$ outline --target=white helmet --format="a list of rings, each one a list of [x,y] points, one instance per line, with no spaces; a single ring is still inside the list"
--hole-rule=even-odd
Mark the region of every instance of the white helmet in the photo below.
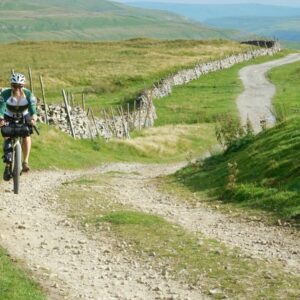
[[[25,85],[26,81],[25,76],[23,74],[17,73],[13,73],[11,76],[11,82],[12,84],[16,84]]]

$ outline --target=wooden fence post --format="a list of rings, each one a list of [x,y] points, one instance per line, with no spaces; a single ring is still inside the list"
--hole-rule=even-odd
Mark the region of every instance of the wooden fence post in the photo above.
[[[29,66],[28,71],[29,75],[30,87],[31,92],[34,93],[34,89],[33,85],[32,74],[31,68]]]
[[[113,135],[114,131],[111,125],[108,120],[107,114],[105,109],[103,109],[104,119],[105,117],[105,122],[107,125],[107,127],[111,132]],[[117,135],[117,131],[115,134]]]
[[[45,93],[43,81],[41,74],[39,77],[40,78],[40,82],[42,94],[43,101],[45,113],[45,123],[48,125],[49,124],[48,119],[48,112],[46,104]]]
[[[141,130],[141,111],[142,107],[141,103],[140,103],[138,111],[138,115],[139,121],[138,119],[139,123],[139,130]]]
[[[97,125],[95,121],[94,115],[92,109],[93,108],[90,108],[91,116],[95,127],[96,133],[96,134],[99,138],[100,135],[98,130]]]
[[[92,129],[91,131],[90,123],[88,117],[91,111],[90,107],[88,107],[87,111],[86,116],[88,120],[87,119],[88,123],[87,124],[90,136],[90,139],[93,140]]]
[[[136,114],[136,100],[134,101],[133,116],[133,129],[135,129]]]
[[[117,127],[115,122],[115,118],[114,114],[113,109],[114,108],[110,107],[112,118],[113,125],[114,127],[115,134],[117,137]]]
[[[129,137],[130,139],[130,135],[128,129],[128,122],[126,127],[126,124],[124,115],[123,108],[124,107],[120,106],[120,112],[122,120],[123,125],[124,133],[128,139]]]
[[[132,127],[131,125],[131,121],[130,118],[131,120],[130,109],[130,105],[131,104],[127,103],[127,120],[128,128],[130,129]]]
[[[72,133],[73,138],[75,138],[75,134],[72,122],[70,113],[68,103],[66,94],[64,89],[63,88],[62,93],[63,97],[66,108],[67,113],[70,126],[71,130],[71,135]]]
[[[82,108],[84,112],[85,110],[85,96],[83,92],[82,94]]]

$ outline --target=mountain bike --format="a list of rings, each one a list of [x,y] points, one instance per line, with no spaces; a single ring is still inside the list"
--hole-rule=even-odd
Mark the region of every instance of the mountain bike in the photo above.
[[[10,144],[13,146],[9,149],[10,153],[11,163],[9,164],[10,168],[10,174],[12,174],[13,184],[13,188],[14,194],[18,194],[20,185],[20,177],[22,173],[22,146],[23,139],[33,133],[33,128],[39,136],[39,132],[35,125],[33,126],[26,124],[24,118],[18,118],[20,119],[15,119],[11,121],[6,125],[1,128],[1,132],[3,137],[10,141]]]

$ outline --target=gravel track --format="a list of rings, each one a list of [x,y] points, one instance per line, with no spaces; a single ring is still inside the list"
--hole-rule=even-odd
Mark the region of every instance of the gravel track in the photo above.
[[[255,132],[258,133],[261,129],[260,121],[265,120],[267,126],[272,126],[277,121],[272,113],[272,98],[275,94],[277,88],[267,80],[265,76],[268,71],[275,67],[295,62],[300,60],[300,53],[293,53],[295,54],[290,54],[281,59],[271,61],[262,64],[247,66],[240,70],[239,75],[244,85],[245,91],[237,98],[237,104],[241,119],[242,124],[245,125],[248,117]]]
[[[186,286],[167,278],[153,270],[148,264],[142,265],[128,256],[114,250],[115,241],[106,235],[95,238],[88,237],[60,212],[55,202],[51,205],[49,199],[55,199],[53,192],[61,183],[83,173],[68,174],[59,172],[34,172],[22,177],[22,194],[14,195],[9,184],[1,182],[0,189],[7,191],[0,195],[0,243],[14,258],[26,262],[27,268],[33,271],[35,278],[45,287],[50,299],[168,299],[208,299],[198,291],[193,290]],[[105,165],[102,170],[115,170],[114,164],[109,168]],[[38,184],[33,187],[32,182],[38,178]]]

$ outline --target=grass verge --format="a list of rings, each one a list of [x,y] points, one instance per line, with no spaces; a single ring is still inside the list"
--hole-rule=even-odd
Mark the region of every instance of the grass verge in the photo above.
[[[195,193],[206,193],[209,197],[222,199],[226,203],[231,203],[238,207],[254,209],[266,211],[278,218],[282,218],[299,224],[300,217],[299,176],[300,162],[297,151],[300,147],[299,118],[295,118],[279,124],[273,128],[259,134],[252,141],[245,144],[241,143],[241,147],[209,158],[177,172],[173,177],[178,181],[182,183]],[[232,178],[230,178],[229,164],[236,164],[237,172],[236,172],[233,186],[228,189],[228,184]]]
[[[45,126],[40,126],[41,136],[33,135],[33,142],[30,163],[33,169],[77,169],[97,166],[104,162],[121,161],[134,161],[152,163],[181,161],[191,156],[201,155],[208,148],[212,146],[216,141],[213,134],[214,130],[212,126],[204,124],[196,124],[192,126],[181,125],[173,126],[167,126],[160,128],[151,128],[140,131],[134,132],[134,138],[130,140],[114,140],[107,142],[102,139],[88,140],[75,140],[69,136],[52,127]],[[0,171],[3,171],[3,164],[1,164]],[[2,144],[2,138],[0,138],[0,144]],[[173,133],[171,138],[170,132]]]
[[[269,79],[275,84],[277,90],[273,102],[278,116],[282,119],[284,119],[290,116],[299,115],[300,109],[299,99],[300,89],[300,62],[296,62],[294,63],[279,67],[271,70],[268,74]]]
[[[0,299],[19,300],[45,300],[46,298],[38,285],[28,278],[30,277],[26,274],[13,264],[12,263],[10,258],[6,252],[0,247]]]

